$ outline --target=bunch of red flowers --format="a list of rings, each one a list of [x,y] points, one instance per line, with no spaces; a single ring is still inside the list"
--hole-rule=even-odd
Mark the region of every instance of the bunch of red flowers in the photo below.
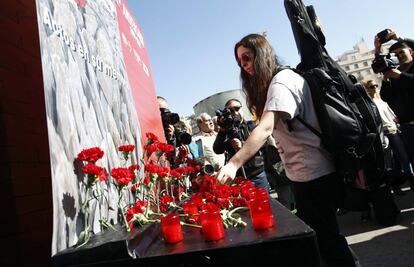
[[[186,220],[182,224],[190,224],[198,227],[198,214],[201,210],[211,208],[220,209],[225,226],[246,225],[235,212],[245,208],[247,204],[246,198],[250,181],[239,178],[235,179],[232,185],[220,184],[215,177],[204,175],[201,167],[188,157],[188,149],[182,148],[176,152],[173,146],[162,142],[152,133],[146,133],[147,141],[144,147],[144,157],[140,162],[144,164],[142,172],[138,164],[131,162],[135,146],[128,144],[120,145],[118,149],[124,158],[124,166],[113,168],[110,172],[112,182],[118,190],[118,211],[122,222],[128,231],[135,226],[139,226],[149,223],[159,222],[160,217],[170,212],[178,210]],[[92,187],[98,180],[106,183],[108,179],[104,168],[95,165],[96,161],[103,157],[104,152],[96,147],[84,150],[78,155],[78,159],[87,162],[82,168],[83,172],[92,177],[87,184]],[[178,161],[174,163],[175,168],[171,168],[167,160],[172,153],[177,153]],[[134,203],[128,203],[129,198],[122,197],[129,192],[133,194]],[[193,210],[187,210],[190,205]]]

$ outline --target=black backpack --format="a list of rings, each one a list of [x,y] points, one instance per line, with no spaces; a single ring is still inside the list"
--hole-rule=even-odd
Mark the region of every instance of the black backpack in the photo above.
[[[384,157],[381,138],[382,132],[382,123],[377,108],[366,92],[362,85],[353,82],[343,69],[330,57],[325,48],[325,38],[321,30],[312,6],[305,7],[301,0],[285,0],[285,6],[293,31],[297,47],[301,57],[301,62],[297,67],[295,71],[302,75],[308,83],[311,91],[312,99],[320,126],[321,132],[316,130],[300,117],[294,117],[321,138],[322,145],[331,153],[335,160],[338,170],[343,177],[345,182],[350,183],[354,181],[359,170],[364,170],[367,189],[374,189],[383,184],[384,162]]]

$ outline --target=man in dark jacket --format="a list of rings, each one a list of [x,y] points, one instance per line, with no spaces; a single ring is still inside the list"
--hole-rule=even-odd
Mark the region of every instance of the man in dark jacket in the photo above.
[[[221,154],[225,153],[226,157],[226,162],[242,147],[243,143],[248,137],[256,124],[252,121],[245,121],[241,113],[241,108],[242,106],[240,101],[236,99],[231,99],[226,102],[225,107],[221,115],[219,115],[217,119],[220,129],[213,146],[213,149],[216,154]],[[264,187],[268,192],[270,188],[264,166],[264,146],[238,171],[237,175],[242,176],[252,181],[257,186]]]
[[[398,123],[400,124],[401,136],[411,161],[411,166],[414,166],[414,111],[413,107],[414,97],[414,63],[413,56],[414,40],[399,38],[395,32],[390,31],[386,38],[389,40],[398,40],[390,47],[389,51],[396,54],[399,60],[400,64],[398,68],[388,70],[383,73],[383,80],[380,94],[382,99],[387,102],[398,118]],[[375,38],[375,44],[376,52],[380,53],[381,43],[377,35]],[[414,178],[409,179],[411,185],[411,189],[414,190]]]

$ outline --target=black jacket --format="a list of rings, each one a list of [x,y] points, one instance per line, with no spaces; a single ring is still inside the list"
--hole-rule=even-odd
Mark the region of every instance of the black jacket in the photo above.
[[[216,154],[222,154],[226,152],[226,163],[236,152],[233,148],[230,143],[230,139],[225,131],[219,131],[213,146],[213,149]],[[255,176],[264,170],[264,161],[263,163],[264,155],[264,145],[243,167],[246,174],[246,178],[250,178]],[[249,137],[251,131],[255,128],[256,124],[252,121],[242,122],[239,127],[240,136],[242,143]],[[243,176],[242,170],[240,168],[237,173],[237,176]]]
[[[398,118],[400,123],[406,123],[414,120],[414,110],[413,106],[414,98],[414,63],[410,68],[410,69],[402,73],[398,79],[391,79],[388,81],[383,81],[380,93],[382,99],[387,102]],[[413,50],[414,46],[414,40],[406,39],[404,40]]]

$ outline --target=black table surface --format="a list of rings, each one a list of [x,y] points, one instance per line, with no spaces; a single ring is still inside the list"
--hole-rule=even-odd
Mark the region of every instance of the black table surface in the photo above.
[[[80,248],[69,248],[54,255],[53,260],[54,266],[212,266],[224,264],[230,266],[253,266],[258,263],[275,260],[274,266],[320,266],[320,259],[315,232],[307,225],[278,202],[274,200],[271,204],[275,220],[275,226],[262,230],[253,230],[248,210],[241,212],[242,218],[248,225],[244,227],[231,227],[227,229],[225,238],[217,241],[205,241],[200,230],[192,227],[183,226],[184,241],[174,244],[168,244],[163,241],[158,223],[135,229],[131,234],[124,231],[108,231],[94,236],[88,244]]]

